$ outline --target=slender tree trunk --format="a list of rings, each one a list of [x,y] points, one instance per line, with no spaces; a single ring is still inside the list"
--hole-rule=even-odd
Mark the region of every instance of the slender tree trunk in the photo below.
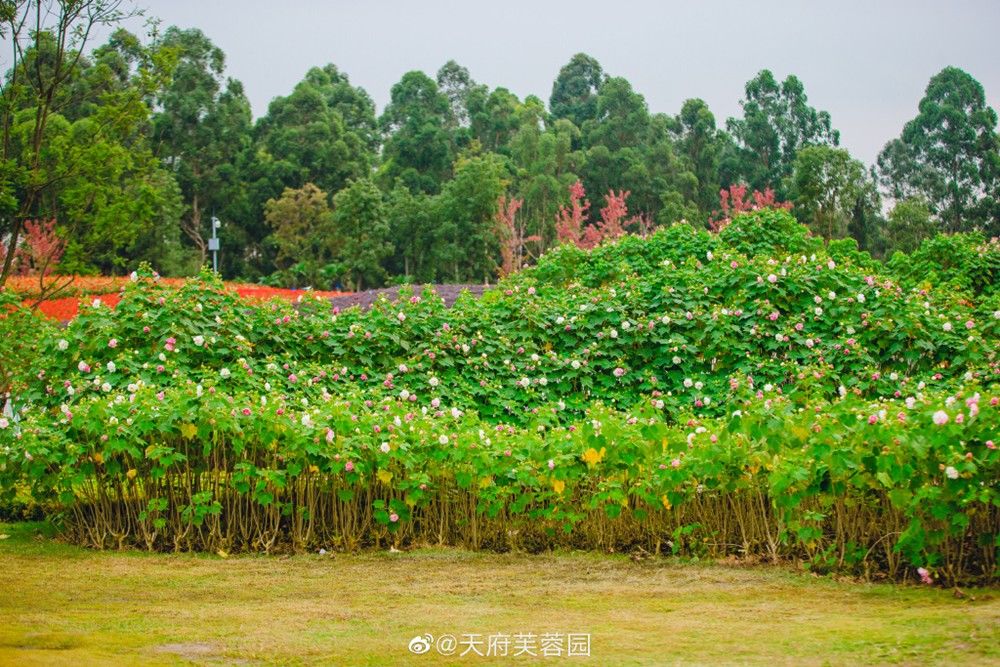
[[[12,269],[13,259],[23,225],[24,220],[28,217],[38,198],[39,190],[38,185],[29,185],[11,229],[11,235],[7,255],[4,259],[3,268],[0,272],[0,287],[5,284]],[[38,183],[38,172],[40,168],[40,157],[42,141],[46,125],[49,108],[54,90],[50,89],[40,103],[36,113],[32,142],[31,176],[27,181],[32,184]]]
[[[194,242],[199,254],[199,267],[204,266],[207,258],[207,243],[202,233],[202,211],[197,193],[195,193],[192,199],[190,219],[182,223],[182,229],[189,238]]]
[[[21,217],[16,217],[11,228],[11,236],[10,241],[6,250],[6,256],[4,257],[2,271],[0,271],[0,288],[4,285],[11,271],[14,257],[23,221]]]

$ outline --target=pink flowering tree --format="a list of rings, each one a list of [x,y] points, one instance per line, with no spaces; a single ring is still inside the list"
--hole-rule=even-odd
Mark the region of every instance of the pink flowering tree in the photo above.
[[[628,213],[627,200],[631,191],[618,191],[610,190],[605,197],[606,205],[600,211],[601,219],[596,226],[599,230],[601,239],[617,238],[625,234],[625,226]]]
[[[635,226],[643,236],[648,234],[653,226],[652,220],[645,214],[639,214],[630,218],[627,203],[630,192],[609,190],[605,198],[605,206],[600,209],[600,219],[592,224],[587,224],[587,214],[590,204],[585,198],[585,193],[582,182],[578,181],[570,187],[570,206],[561,208],[557,217],[556,229],[559,242],[572,243],[583,249],[594,248],[605,240],[618,238],[628,233],[625,228]]]
[[[540,235],[526,235],[526,226],[523,220],[518,220],[517,214],[523,204],[524,199],[512,198],[508,200],[506,196],[499,196],[495,218],[497,235],[500,241],[501,263],[499,270],[501,277],[508,275],[522,268],[529,254],[529,244],[541,241]]]
[[[37,276],[39,289],[36,304],[57,294],[72,282],[72,276],[61,283],[57,279],[47,282],[62,258],[65,248],[65,240],[59,236],[56,230],[56,219],[47,220],[26,220],[23,224],[23,235],[16,247],[12,249],[13,255],[12,265],[14,274],[25,276]],[[6,256],[7,248],[0,244],[0,257]]]
[[[586,220],[590,204],[586,199],[584,187],[581,181],[578,180],[570,186],[570,205],[561,207],[556,217],[556,228],[557,238],[560,243],[572,243],[580,246],[583,238],[583,226]]]
[[[22,275],[36,275],[43,278],[51,274],[61,259],[65,248],[65,240],[59,237],[55,230],[56,219],[45,221],[39,220],[35,221],[29,220],[24,222],[24,236],[16,251],[17,271]]]
[[[775,193],[771,188],[766,188],[764,192],[754,190],[749,198],[747,195],[748,185],[742,184],[735,184],[726,189],[720,190],[720,210],[714,212],[709,220],[709,228],[716,233],[729,224],[733,217],[741,213],[769,208],[773,209],[790,210],[794,204],[790,202],[776,202]]]

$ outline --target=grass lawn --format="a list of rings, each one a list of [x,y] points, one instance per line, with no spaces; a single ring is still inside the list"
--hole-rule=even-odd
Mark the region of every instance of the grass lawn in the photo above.
[[[773,567],[745,567],[653,561],[635,563],[625,557],[575,553],[542,556],[479,554],[452,550],[275,557],[187,555],[93,552],[61,544],[42,534],[42,524],[0,524],[0,598],[0,664],[37,665],[138,664],[321,664],[325,665],[575,663],[602,665],[686,664],[1000,664],[1000,591],[969,589],[961,600],[948,590],[921,587],[845,583]],[[434,649],[422,656],[408,652],[409,639],[420,634],[488,634],[501,633],[590,633],[590,658],[442,656]]]

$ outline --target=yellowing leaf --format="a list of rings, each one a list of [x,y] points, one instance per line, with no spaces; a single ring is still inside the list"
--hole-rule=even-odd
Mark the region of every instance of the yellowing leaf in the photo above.
[[[492,485],[493,481],[492,477],[485,477],[479,480],[479,488],[486,488]]]
[[[319,468],[315,465],[311,465],[309,468],[309,472],[315,474],[319,472]]]
[[[103,456],[100,452],[95,452],[92,456],[93,461],[98,464],[104,463],[103,462]]]
[[[225,551],[221,549],[217,551],[217,555],[221,557],[222,558],[228,558],[229,554]]]
[[[552,485],[553,489],[556,493],[561,495],[565,489],[565,482],[557,479],[552,479]]]
[[[393,473],[389,471],[385,470],[379,470],[377,474],[378,479],[382,482],[387,485],[390,483],[393,478]]]
[[[184,438],[189,440],[193,438],[197,433],[197,427],[190,423],[181,424],[180,431]]]
[[[126,474],[127,478],[131,480],[132,479],[134,479],[137,475],[137,471],[134,469],[129,469]]]
[[[672,505],[668,498],[666,494],[665,494],[661,497],[661,501],[663,505],[664,509],[669,510],[672,508]]]
[[[593,468],[598,463],[602,461],[606,453],[606,448],[602,447],[599,452],[593,448],[589,448],[583,455],[583,459],[589,467]]]

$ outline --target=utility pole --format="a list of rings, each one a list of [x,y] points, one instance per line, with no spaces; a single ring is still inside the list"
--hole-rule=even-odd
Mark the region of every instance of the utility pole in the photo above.
[[[212,235],[208,241],[208,248],[212,251],[213,257],[213,271],[218,274],[218,254],[220,247],[219,239],[216,231],[221,227],[221,222],[214,214],[211,219],[212,227]]]

